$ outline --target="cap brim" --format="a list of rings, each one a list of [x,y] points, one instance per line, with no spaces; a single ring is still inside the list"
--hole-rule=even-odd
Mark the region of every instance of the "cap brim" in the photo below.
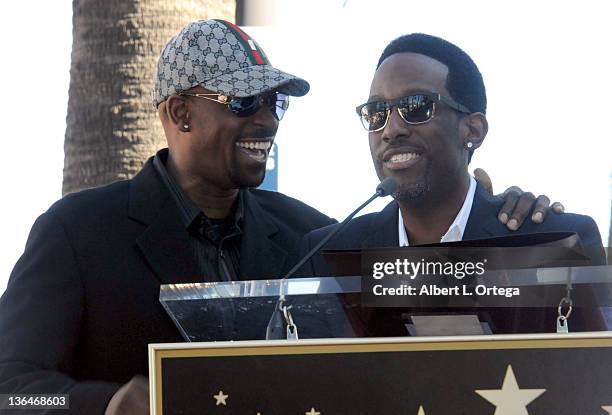
[[[228,96],[239,97],[247,97],[263,93],[274,90],[292,96],[302,96],[308,93],[310,87],[308,82],[295,76],[279,70],[269,65],[255,65],[241,68],[231,73],[220,75],[214,78],[201,83],[203,87],[212,91],[222,93]]]

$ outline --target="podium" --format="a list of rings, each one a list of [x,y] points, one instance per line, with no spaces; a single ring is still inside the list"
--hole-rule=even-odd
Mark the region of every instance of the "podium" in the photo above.
[[[161,303],[185,340],[183,344],[149,345],[151,414],[155,415],[215,413],[260,415],[302,413],[309,415],[393,413],[425,415],[453,413],[487,414],[494,413],[612,413],[612,320],[612,266],[586,266],[604,261],[600,252],[583,251],[576,233],[552,233],[514,236],[407,248],[393,247],[322,252],[325,258],[330,274],[308,278],[163,285],[160,291]]]
[[[519,287],[522,295],[497,299],[482,297],[466,305],[462,298],[422,308],[412,306],[396,307],[394,302],[380,307],[367,307],[362,304],[363,292],[362,276],[336,277],[294,278],[283,280],[266,280],[162,285],[160,292],[160,301],[186,341],[219,341],[260,340],[266,338],[266,330],[281,295],[288,307],[300,339],[313,338],[385,337],[410,335],[407,325],[410,316],[425,314],[475,314],[488,323],[492,334],[543,333],[555,333],[559,302],[566,296],[569,283],[574,308],[568,320],[570,332],[608,330],[612,323],[603,311],[612,304],[612,266],[587,266],[583,267],[537,268],[489,271],[470,283],[501,288]]]
[[[285,340],[155,344],[149,346],[149,389],[152,415],[249,414],[271,415],[290,414],[324,415],[337,414],[390,414],[431,415],[462,413],[479,415],[502,414],[603,414],[612,409],[612,359],[612,332],[567,334],[334,339],[289,341]]]
[[[368,286],[361,276],[327,277],[163,285],[160,292],[160,301],[184,337],[185,344],[149,344],[149,373],[151,413],[155,415],[215,413],[232,414],[276,414],[387,413],[432,414],[453,412],[447,405],[476,414],[491,414],[498,408],[501,413],[597,413],[606,408],[612,409],[612,332],[607,331],[612,321],[601,311],[612,305],[612,266],[580,266],[488,271],[471,283],[521,289],[521,295],[507,298],[503,305],[476,299],[468,309],[462,301],[446,301],[443,307],[420,308],[389,305],[365,306],[362,301]],[[417,323],[421,314],[447,316],[470,316],[489,328],[489,335],[422,337],[409,327]],[[281,325],[295,324],[299,340],[265,340],[269,325],[279,313],[279,298],[289,311],[288,316],[280,313]],[[555,333],[559,301],[567,295],[569,286],[573,305],[568,334]],[[515,386],[528,398],[523,401],[496,399]]]

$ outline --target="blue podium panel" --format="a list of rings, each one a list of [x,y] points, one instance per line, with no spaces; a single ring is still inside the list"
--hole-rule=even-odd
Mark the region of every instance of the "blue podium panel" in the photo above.
[[[263,183],[259,187],[259,189],[267,190],[272,191],[278,191],[278,147],[275,142],[270,150],[270,151],[266,167],[266,172],[265,177]]]

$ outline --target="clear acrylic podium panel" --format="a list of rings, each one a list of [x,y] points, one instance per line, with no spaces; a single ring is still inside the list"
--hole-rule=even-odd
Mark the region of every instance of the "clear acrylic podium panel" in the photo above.
[[[301,338],[378,337],[407,335],[405,320],[406,314],[416,310],[391,307],[363,307],[361,303],[361,276],[347,277],[295,278],[284,280],[263,280],[161,285],[160,301],[186,341],[264,340],[268,323],[281,293],[285,296]],[[489,285],[520,287],[553,287],[556,298],[562,298],[569,280],[575,293],[586,286],[595,294],[597,305],[602,308],[596,310],[604,315],[604,325],[594,330],[605,330],[612,326],[612,266],[548,268],[495,271],[488,271],[480,278]],[[494,318],[503,320],[494,334],[517,332],[554,332],[557,309],[549,304],[544,312],[544,308],[520,310],[509,308],[493,310]],[[509,317],[512,313],[521,315],[523,320],[534,320],[530,313],[538,319],[543,319],[540,325],[521,330],[516,324],[504,321],[516,319],[516,315]],[[483,309],[472,309],[480,315]],[[462,310],[449,310],[452,314]]]

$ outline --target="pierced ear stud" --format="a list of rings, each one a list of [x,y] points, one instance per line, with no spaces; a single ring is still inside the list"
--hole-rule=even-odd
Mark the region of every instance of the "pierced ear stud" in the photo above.
[[[186,131],[187,130],[189,129],[189,125],[188,124],[184,124],[183,127]]]
[[[470,149],[473,147],[473,143],[470,141],[471,142],[467,142],[466,145],[467,148]]]

